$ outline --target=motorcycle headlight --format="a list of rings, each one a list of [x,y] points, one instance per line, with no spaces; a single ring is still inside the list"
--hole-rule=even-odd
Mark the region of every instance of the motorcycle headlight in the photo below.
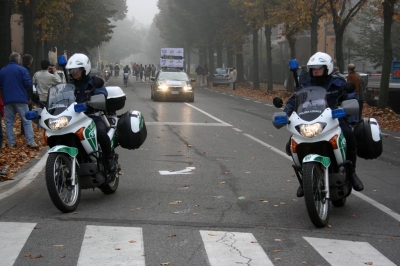
[[[312,124],[306,124],[300,125],[296,127],[298,131],[302,136],[312,138],[310,137],[315,137],[321,134],[326,124],[322,123],[316,123]]]
[[[166,84],[162,84],[158,86],[159,89],[164,91],[168,90],[168,86]]]
[[[67,126],[69,122],[71,119],[71,117],[63,116],[62,117],[54,118],[47,119],[45,122],[48,127],[53,130],[59,130]]]

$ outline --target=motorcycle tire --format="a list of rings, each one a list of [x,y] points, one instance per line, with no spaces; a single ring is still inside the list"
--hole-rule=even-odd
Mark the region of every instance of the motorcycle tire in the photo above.
[[[307,210],[309,217],[314,225],[319,228],[325,227],[328,225],[329,217],[329,201],[326,197],[326,194],[322,192],[325,188],[323,183],[324,179],[324,173],[321,168],[319,163],[312,162],[305,164],[303,172],[303,188],[305,201]]]
[[[115,193],[118,187],[119,183],[119,177],[118,173],[115,173],[113,179],[110,183],[106,184],[103,185],[98,188],[105,194],[111,194]]]
[[[72,170],[71,160],[67,154],[61,153],[51,153],[48,157],[46,164],[45,176],[46,180],[47,189],[50,197],[54,205],[62,212],[67,213],[75,211],[79,203],[81,195],[80,185],[77,181],[75,185],[71,185],[70,174]]]

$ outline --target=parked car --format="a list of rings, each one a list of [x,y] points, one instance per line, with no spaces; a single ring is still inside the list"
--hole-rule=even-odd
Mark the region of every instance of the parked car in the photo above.
[[[190,102],[194,102],[194,88],[191,83],[195,81],[195,79],[190,79],[187,75],[183,70],[171,70],[167,69],[158,71],[155,77],[150,79],[152,80],[151,87],[151,98],[155,101],[159,101],[163,99],[181,99]]]
[[[230,72],[233,70],[230,68],[218,68],[216,69],[215,70],[212,79],[212,84],[213,86],[224,85],[230,85],[229,78]]]

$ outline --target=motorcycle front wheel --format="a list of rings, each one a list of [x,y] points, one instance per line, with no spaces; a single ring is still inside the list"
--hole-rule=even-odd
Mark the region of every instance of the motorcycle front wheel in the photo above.
[[[326,193],[322,191],[325,190],[324,181],[324,173],[318,163],[306,163],[303,172],[303,188],[305,201],[308,214],[312,222],[316,227],[320,228],[328,226],[329,216],[329,201],[326,197]]]
[[[70,157],[66,154],[62,153],[51,153],[48,157],[46,164],[46,183],[49,195],[54,205],[62,212],[67,213],[75,211],[80,201],[81,191],[78,183],[72,185],[71,178],[72,166]]]

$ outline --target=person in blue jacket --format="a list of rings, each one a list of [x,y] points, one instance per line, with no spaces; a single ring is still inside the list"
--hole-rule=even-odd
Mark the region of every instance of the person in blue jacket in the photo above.
[[[324,87],[327,91],[327,100],[328,106],[332,109],[336,109],[337,103],[347,99],[346,91],[344,86],[354,86],[354,84],[336,76],[332,76],[333,68],[334,68],[332,59],[327,53],[317,52],[308,61],[307,66],[309,70],[310,80],[298,88],[299,91],[303,88],[311,86],[319,86]],[[355,170],[357,154],[356,141],[351,128],[343,119],[339,119],[339,123],[347,144],[346,157],[352,162],[353,172],[349,180],[356,191],[362,191],[364,188],[363,184],[356,174]],[[295,94],[288,101],[284,110],[289,116],[292,114],[295,104]],[[301,184],[297,192],[297,196],[300,197],[304,196]]]
[[[17,112],[21,118],[27,143],[32,148],[37,148],[38,146],[34,140],[34,135],[31,121],[27,120],[25,117],[25,113],[29,111],[28,104],[30,100],[28,96],[28,91],[32,89],[32,82],[28,72],[24,67],[20,65],[21,59],[20,54],[13,52],[9,57],[9,64],[0,70],[0,91],[3,101],[5,114],[6,132],[7,139],[9,147],[16,147],[16,142],[14,132],[14,125]]]
[[[75,86],[76,103],[83,103],[89,100],[92,95],[104,94],[107,99],[108,93],[104,85],[100,88],[95,87],[93,81],[99,77],[90,77],[89,75],[91,68],[91,63],[89,59],[86,55],[80,53],[76,53],[69,58],[66,68],[72,79],[72,82]],[[94,109],[90,108],[85,112],[96,123],[97,138],[102,150],[105,160],[108,172],[110,174],[116,172],[116,167],[111,148],[111,141],[107,134],[107,129],[105,124],[101,117],[97,115]]]

